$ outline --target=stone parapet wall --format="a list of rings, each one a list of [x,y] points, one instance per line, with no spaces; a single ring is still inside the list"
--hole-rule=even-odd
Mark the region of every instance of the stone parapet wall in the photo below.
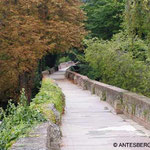
[[[47,118],[47,121],[38,125],[34,126],[27,136],[20,138],[14,143],[10,149],[11,150],[61,150],[61,139],[62,135],[60,127],[61,123],[61,116],[62,114],[56,109],[55,104],[51,103],[46,103],[46,106],[42,108],[44,108],[44,112],[46,112],[46,114],[50,116],[51,116],[52,114],[55,119],[55,121],[52,119]],[[44,71],[43,74],[43,78],[49,77],[48,76],[48,75],[53,73],[58,70],[56,69],[58,68],[52,68],[49,73],[49,71]],[[61,97],[64,103],[65,103],[65,96],[62,92],[62,97]],[[52,82],[57,85],[54,81]],[[63,111],[64,109],[65,105],[64,107],[63,105]],[[44,105],[44,103],[40,104],[43,105]],[[52,113],[49,113],[50,112]]]
[[[42,123],[33,128],[28,135],[28,136],[18,139],[13,145],[10,149],[13,150],[59,150],[62,148],[60,147],[61,141],[61,131],[60,127],[61,119],[60,113],[58,112],[54,106],[54,104],[47,104],[48,107],[45,109],[50,110],[52,110],[56,118],[56,123],[51,122],[53,121],[48,121],[44,123]]]
[[[10,149],[13,150],[60,150],[61,148],[61,138],[62,136],[60,127],[61,121],[61,116],[59,112],[56,109],[54,105],[54,104],[49,103],[51,104],[47,104],[47,107],[45,108],[48,112],[50,109],[53,113],[56,119],[56,122],[54,123],[51,121],[50,120],[40,124],[36,126],[32,129],[28,135],[28,136],[20,138],[14,143]],[[65,101],[65,98],[64,99]]]
[[[87,90],[91,91],[92,94],[95,94],[100,97],[100,101],[101,100],[108,102],[115,110],[117,114],[124,114],[138,123],[149,129],[150,129],[150,98],[136,94],[120,88],[106,84],[93,80],[92,80],[87,77],[71,71],[67,69],[66,74],[66,78],[70,79],[71,80],[76,84],[80,86],[83,90]]]
[[[58,67],[52,67],[54,68],[50,68],[49,70],[42,71],[42,74],[43,78],[48,76],[48,75],[52,74],[57,71],[58,71]]]
[[[68,62],[61,63],[58,68],[61,69],[69,67],[73,65],[74,65],[76,64],[72,61],[68,61]]]

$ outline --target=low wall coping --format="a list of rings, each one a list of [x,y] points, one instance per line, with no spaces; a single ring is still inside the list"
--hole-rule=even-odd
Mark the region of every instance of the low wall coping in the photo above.
[[[149,129],[150,129],[150,98],[147,97],[136,93],[131,92],[127,90],[121,89],[121,88],[110,85],[104,83],[89,79],[87,76],[81,75],[78,73],[68,70],[66,72],[66,77],[67,77],[73,80],[77,80],[73,77],[78,76],[79,78],[79,83],[82,78],[85,85],[84,86],[83,89],[87,86],[86,90],[90,90],[92,94],[95,94],[99,96],[100,96],[101,100],[105,100],[106,101],[111,105],[113,106],[117,114],[121,114],[123,113],[127,116],[140,124],[145,127]],[[95,93],[92,91],[95,91],[96,89],[96,92]],[[86,80],[86,81],[83,80],[87,79]],[[82,85],[83,84],[79,85],[82,86]],[[95,89],[93,89],[94,87]]]

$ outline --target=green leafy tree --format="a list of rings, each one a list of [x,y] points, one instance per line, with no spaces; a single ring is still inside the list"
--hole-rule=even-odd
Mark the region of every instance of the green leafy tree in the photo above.
[[[128,30],[128,34],[134,37],[135,37],[137,34],[140,38],[145,39],[150,37],[150,24],[149,26],[150,20],[150,0],[132,0],[128,0],[126,1],[125,18],[125,23],[126,27]]]
[[[147,54],[147,58],[143,61],[147,60],[149,63],[150,57],[150,46],[149,42],[150,38],[150,4],[150,0],[132,0],[127,0],[126,2],[125,13],[124,22],[124,26],[128,34],[129,38],[131,38],[132,42],[132,50],[135,55],[138,55],[138,57],[143,57],[143,53],[145,53],[146,56]],[[135,45],[137,38],[142,39],[140,40],[144,42],[140,42],[138,47],[136,44]],[[144,47],[145,44],[147,48],[148,46],[148,50],[145,52]]]
[[[83,9],[87,14],[86,28],[91,31],[90,36],[105,39],[109,39],[111,38],[113,34],[118,33],[121,28],[121,24],[123,20],[122,14],[124,10],[124,5],[125,7],[123,0],[89,0],[91,1],[87,1],[83,7]]]
[[[130,48],[130,43],[128,39],[124,40],[126,38],[119,36],[114,38],[110,41],[106,41],[102,40],[94,39],[86,41],[87,47],[85,50],[85,56],[86,60],[89,64],[94,70],[95,74],[99,77],[99,81],[101,81],[105,83],[113,85],[135,92],[141,93],[147,96],[150,96],[149,90],[150,91],[149,85],[150,83],[150,66],[145,64],[143,61],[134,58],[132,52],[127,51],[129,46]],[[136,44],[138,44],[142,41],[140,39],[136,39]]]

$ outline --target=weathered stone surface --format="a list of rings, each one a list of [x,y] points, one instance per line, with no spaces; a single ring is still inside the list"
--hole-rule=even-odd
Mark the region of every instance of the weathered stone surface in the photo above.
[[[62,89],[66,97],[66,112],[62,120],[62,127],[61,125],[63,135],[62,139],[61,150],[127,150],[131,149],[138,150],[148,150],[148,147],[138,147],[134,148],[126,147],[114,147],[112,143],[130,143],[128,142],[135,143],[149,143],[149,136],[148,131],[123,115],[116,115],[115,113],[111,113],[111,109],[113,109],[108,103],[104,101],[100,101],[99,97],[95,95],[91,95],[91,93],[87,90],[83,90],[78,86],[67,80],[63,76],[63,71],[61,77],[59,74],[59,80],[56,73],[52,76],[58,79],[57,82]],[[116,101],[116,105],[118,105],[117,100]]]
[[[43,71],[42,74],[43,77],[48,77],[49,74],[53,74],[54,72],[58,71],[58,67],[55,67],[51,68],[48,70]]]
[[[67,71],[66,73],[66,77],[69,78],[69,79],[74,81],[74,83],[82,87],[83,90],[87,90],[91,91],[92,94],[95,94],[99,96],[101,100],[106,101],[114,107],[116,111],[116,113],[120,114],[124,112],[121,110],[121,106],[123,94],[123,92],[127,92],[125,90],[109,85],[99,82],[92,80],[85,76],[83,76],[77,73],[71,71]]]
[[[150,129],[150,99],[144,96],[136,94],[137,93],[128,92],[123,94],[123,112],[131,118],[141,124]]]
[[[47,77],[49,75],[49,71],[47,70],[46,70],[42,72],[42,76],[45,77]]]
[[[95,81],[93,81],[95,84],[95,94],[101,98],[99,99],[106,101],[106,88],[110,85],[107,85],[103,83]]]
[[[52,68],[51,68],[47,71],[49,71],[49,74],[53,74],[54,72],[58,71],[58,67],[54,67]]]
[[[60,150],[60,148],[61,132],[59,126],[55,124],[50,122],[45,122],[47,123],[43,123],[34,128],[32,132],[31,131],[29,135],[30,136],[19,139],[12,147],[11,150]]]
[[[61,122],[61,115],[60,114],[56,109],[54,104],[48,104],[47,106],[47,110],[48,109],[52,110],[55,116],[56,120],[56,124],[59,125]]]
[[[130,92],[126,90],[121,89],[117,87],[106,84],[92,80],[89,79],[85,76],[83,76],[77,73],[67,70],[66,73],[66,78],[67,78],[74,81],[74,83],[80,86],[85,90],[85,89],[89,90],[93,95],[93,93],[100,97],[100,100],[107,101],[110,105],[114,107],[117,114],[121,114],[123,113],[127,115],[129,117],[141,124],[150,129],[150,98],[133,93]]]
[[[49,125],[49,123],[47,122],[42,124],[41,124],[34,128],[32,132],[31,131],[28,137],[26,137],[22,138],[17,141],[12,147],[11,150],[48,150],[47,146],[46,148],[47,136],[47,129]]]
[[[76,64],[72,61],[68,61],[68,62],[61,63],[59,66],[59,69],[61,69],[69,67],[74,65]]]
[[[48,150],[60,150],[60,146],[61,134],[59,126],[55,124],[51,123],[50,122],[47,130],[48,135],[47,136],[47,146]]]

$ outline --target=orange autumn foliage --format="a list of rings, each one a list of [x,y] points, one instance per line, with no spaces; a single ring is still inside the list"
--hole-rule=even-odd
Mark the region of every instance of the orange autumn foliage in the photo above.
[[[37,67],[38,61],[48,52],[55,52],[60,53],[69,50],[73,47],[80,47],[82,39],[86,33],[84,29],[83,21],[84,19],[84,14],[80,8],[81,3],[77,0],[19,0],[0,0],[0,100],[8,98],[17,98],[21,89],[21,88],[25,87],[29,102],[31,98],[31,90],[33,86],[34,73]]]

